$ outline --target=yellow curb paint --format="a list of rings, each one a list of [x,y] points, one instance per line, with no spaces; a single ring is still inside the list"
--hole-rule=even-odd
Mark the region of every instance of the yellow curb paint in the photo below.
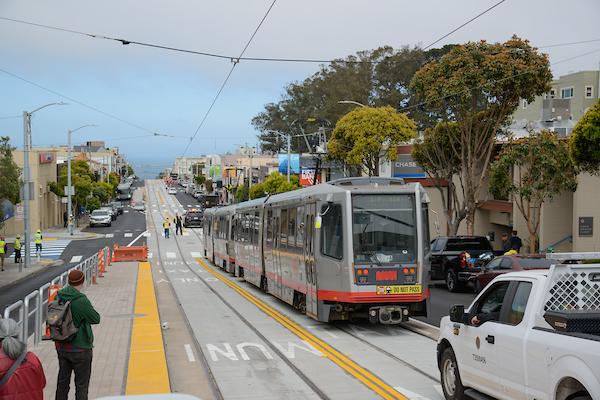
[[[138,273],[134,313],[140,317],[134,317],[131,338],[131,342],[126,389],[126,395],[170,393],[170,385],[159,316],[151,269],[149,262],[140,262],[138,268]]]

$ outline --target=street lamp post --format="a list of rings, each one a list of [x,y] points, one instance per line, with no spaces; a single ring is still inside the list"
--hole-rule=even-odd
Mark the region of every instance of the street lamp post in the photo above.
[[[292,137],[291,133],[285,134],[277,131],[271,130],[266,131],[272,133],[273,133],[278,135],[287,139],[287,181],[290,182],[291,152],[291,137]],[[293,124],[295,121],[291,123]]]
[[[30,206],[29,202],[31,198],[30,183],[30,175],[29,154],[31,147],[31,118],[34,113],[46,107],[54,105],[67,105],[61,101],[44,105],[30,112],[24,111],[23,114],[23,132],[24,130],[23,154],[24,158],[23,163],[23,203],[24,225],[24,268],[28,268],[30,264]]]
[[[355,101],[349,100],[339,100],[338,103],[341,104],[353,104],[362,107],[367,107],[367,106],[361,103]]]
[[[70,235],[73,235],[73,223],[72,200],[73,191],[72,184],[72,174],[71,169],[72,151],[72,147],[71,143],[72,133],[86,127],[92,127],[97,125],[88,124],[79,127],[73,130],[68,130],[68,155],[67,166],[68,170],[67,183],[68,209],[67,213],[68,217],[68,230]]]

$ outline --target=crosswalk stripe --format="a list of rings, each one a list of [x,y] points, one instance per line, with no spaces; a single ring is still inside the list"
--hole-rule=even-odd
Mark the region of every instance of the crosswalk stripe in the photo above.
[[[127,233],[126,234],[125,232],[124,237],[132,237],[133,235],[133,233],[129,232]]]
[[[108,234],[107,235],[106,233],[105,238],[113,238],[114,236],[114,234],[110,233]]]
[[[70,261],[70,263],[77,263],[81,261],[82,257],[81,255],[77,256],[73,256]]]
[[[176,258],[176,253],[172,252],[166,252],[166,257],[169,258]]]
[[[149,232],[145,232],[144,235],[144,237],[151,237],[151,233]]]
[[[190,253],[193,259],[194,258],[200,258],[204,256],[199,252],[192,252]]]

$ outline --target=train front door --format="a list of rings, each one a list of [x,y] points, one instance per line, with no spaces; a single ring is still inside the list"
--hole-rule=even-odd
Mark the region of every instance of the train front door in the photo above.
[[[304,235],[305,244],[304,247],[304,261],[306,281],[306,314],[317,318],[317,278],[314,251],[315,251],[314,236],[315,238],[315,227],[316,203],[308,203],[305,207],[306,211],[304,225],[305,230]]]

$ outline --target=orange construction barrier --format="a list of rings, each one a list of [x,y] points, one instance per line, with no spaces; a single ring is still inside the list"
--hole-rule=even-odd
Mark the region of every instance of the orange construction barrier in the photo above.
[[[113,246],[112,258],[112,262],[116,262],[115,257],[115,250],[118,246],[119,245],[115,243]]]
[[[61,289],[61,286],[57,284],[52,284],[48,289],[48,304],[49,304],[54,301],[57,295],[59,290]],[[51,336],[50,329],[48,325],[46,325],[45,335],[41,336],[43,340],[50,340]]]
[[[148,251],[147,246],[140,246],[120,247],[115,244],[115,248],[113,250],[113,262],[132,261],[147,261],[148,257]]]

